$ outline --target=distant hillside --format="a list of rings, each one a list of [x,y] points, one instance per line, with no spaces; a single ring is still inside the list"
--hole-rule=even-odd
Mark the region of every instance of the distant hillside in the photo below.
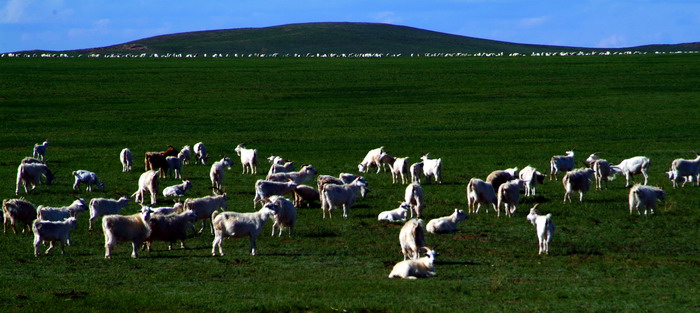
[[[294,54],[319,53],[380,53],[397,54],[455,52],[467,53],[490,52],[520,53],[566,51],[617,50],[623,49],[598,49],[520,44],[461,36],[419,29],[410,27],[373,23],[303,23],[261,28],[247,28],[180,33],[153,37],[101,48],[85,49],[73,51],[80,53],[221,53],[233,54],[266,53]],[[655,45],[642,47],[626,48],[642,51],[670,51],[679,50],[678,45]],[[700,50],[700,44],[694,43],[683,46],[684,50]]]

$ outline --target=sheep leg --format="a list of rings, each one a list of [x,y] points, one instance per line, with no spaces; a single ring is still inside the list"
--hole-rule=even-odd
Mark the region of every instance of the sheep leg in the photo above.
[[[40,255],[39,251],[39,247],[41,243],[41,239],[39,237],[35,237],[34,242],[34,250],[35,257],[38,257]]]
[[[249,237],[250,239],[250,247],[251,255],[256,255],[256,240],[255,236],[251,234]]]
[[[54,242],[53,240],[49,242],[49,247],[45,252],[45,254],[48,255],[54,247]]]
[[[141,242],[136,241],[132,241],[132,252],[131,257],[133,258],[137,258],[138,254],[137,253],[138,248],[141,244]]]
[[[275,236],[275,231],[278,226],[278,222],[276,220],[273,224],[272,228],[272,232],[271,236],[275,237],[273,236]],[[281,231],[280,234],[281,236]]]
[[[217,233],[215,236],[215,237],[212,244],[212,256],[216,256],[216,250],[217,246],[219,250],[219,254],[222,256],[224,255],[221,244],[222,240],[223,239],[221,235]]]

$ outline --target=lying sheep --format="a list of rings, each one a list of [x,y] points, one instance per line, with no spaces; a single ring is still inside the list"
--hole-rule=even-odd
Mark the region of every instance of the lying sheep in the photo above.
[[[402,221],[406,221],[407,217],[408,211],[411,210],[411,205],[403,201],[398,208],[392,210],[384,211],[378,214],[378,221],[387,221],[391,222]]]
[[[454,213],[448,216],[438,218],[430,220],[426,226],[426,230],[431,233],[439,234],[456,232],[457,230],[456,224],[468,218],[468,214],[461,210],[455,209]]]
[[[420,256],[418,252],[420,248],[425,246],[425,243],[423,221],[419,219],[411,219],[405,223],[400,231],[399,238],[402,253],[404,256],[404,260],[411,259],[416,259]]]
[[[273,204],[267,203],[259,211],[251,213],[221,212],[223,213],[214,212],[211,217],[213,221],[214,232],[215,236],[212,245],[212,256],[216,256],[216,248],[218,247],[219,253],[222,257],[224,254],[222,244],[224,238],[228,237],[235,238],[248,236],[250,241],[250,249],[251,255],[256,255],[256,239],[269,217],[275,214],[275,211],[270,208]]]
[[[66,243],[70,243],[70,231],[76,227],[77,221],[75,217],[71,217],[62,221],[48,221],[36,219],[33,224],[32,229],[34,236],[34,240],[33,244],[35,257],[39,257],[39,247],[42,242],[50,241],[50,246],[45,252],[45,254],[49,254],[54,247],[54,243],[58,241],[61,245],[61,254],[65,253],[65,248]]]
[[[184,211],[184,207],[183,203],[179,202],[177,202],[171,207],[163,207],[151,208],[152,212],[152,215],[169,215],[171,214],[180,213]]]
[[[127,216],[115,215],[109,215],[104,217],[102,221],[102,225],[105,238],[105,259],[111,259],[112,251],[118,242],[124,242],[128,241],[132,242],[133,250],[131,254],[132,258],[137,258],[137,249],[147,240],[150,235],[151,230],[149,225],[149,221],[151,217],[151,210],[145,206],[140,213]]]
[[[401,261],[394,266],[388,277],[391,278],[413,279],[431,277],[436,276],[434,265],[435,258],[437,254],[434,250],[426,247],[421,248],[426,251],[426,256],[421,258]]]
[[[168,250],[172,250],[172,247],[175,241],[180,241],[182,250],[186,248],[185,241],[187,238],[187,230],[190,229],[197,220],[197,214],[193,211],[186,211],[181,213],[165,215],[161,214],[152,214],[150,220],[148,221],[150,229],[150,234],[146,240],[146,246],[150,252],[151,250],[152,241],[161,241],[168,242],[169,244]]]
[[[162,193],[164,197],[179,197],[184,196],[186,191],[192,188],[192,185],[189,179],[187,180],[182,181],[182,184],[175,185],[164,188]]]
[[[32,222],[37,218],[37,213],[35,205],[23,199],[11,199],[9,200],[3,200],[3,226],[4,224],[3,233],[6,233],[7,224],[10,224],[14,233],[17,234],[16,226],[20,221],[24,224],[22,227],[22,234],[25,230],[31,230]]]

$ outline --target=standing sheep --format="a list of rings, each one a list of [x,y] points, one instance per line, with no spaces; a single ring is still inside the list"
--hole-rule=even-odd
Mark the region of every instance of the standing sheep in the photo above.
[[[250,173],[251,174],[257,174],[257,149],[247,149],[244,144],[239,144],[235,149],[235,151],[240,158],[243,169],[242,174]]]
[[[120,161],[122,165],[122,172],[128,172],[132,170],[133,160],[133,156],[131,152],[128,148],[125,148],[121,150],[120,155]]]
[[[7,225],[10,224],[14,234],[17,234],[16,226],[20,221],[24,224],[22,227],[22,234],[26,229],[31,231],[32,223],[37,217],[37,213],[35,205],[23,199],[11,199],[9,200],[3,200],[3,208],[2,206],[3,214],[3,233],[6,233]]]
[[[152,213],[148,207],[144,207],[140,213],[127,216],[115,215],[109,215],[104,217],[102,221],[103,232],[105,239],[105,259],[111,259],[113,250],[118,242],[124,242],[128,241],[132,242],[132,258],[137,258],[137,249],[147,240],[150,235],[151,230],[149,225],[149,221]]]
[[[33,244],[35,257],[39,257],[39,247],[42,242],[50,241],[50,246],[44,253],[48,255],[54,247],[54,242],[58,241],[61,245],[61,254],[65,253],[65,248],[66,243],[70,243],[70,231],[76,227],[77,221],[75,217],[71,217],[62,221],[47,221],[36,219],[33,223],[32,230],[34,234],[34,240]]]
[[[404,260],[411,259],[417,259],[419,256],[419,249],[425,246],[425,243],[423,221],[419,219],[411,219],[404,224],[400,231],[399,238],[402,253],[404,256]]]
[[[274,211],[275,211],[273,227],[272,228],[272,236],[276,235],[275,234],[275,230],[278,229],[279,231],[278,236],[281,237],[282,233],[285,228],[289,228],[288,233],[290,237],[294,231],[294,227],[296,222],[297,216],[297,212],[295,207],[292,202],[285,198],[281,196],[273,196],[269,198],[271,206],[268,207]]]
[[[410,217],[413,218],[415,213],[416,217],[421,218],[424,207],[423,198],[423,189],[419,184],[415,183],[411,183],[406,187],[404,195],[404,201],[411,206]]]
[[[539,204],[536,204],[530,211],[526,219],[536,226],[538,240],[539,254],[543,253],[548,254],[549,244],[554,234],[555,227],[551,220],[551,214],[543,215],[539,215],[537,208]]]
[[[213,221],[214,233],[214,239],[212,243],[212,256],[216,256],[216,248],[218,247],[219,253],[222,257],[224,255],[222,247],[223,239],[227,237],[235,238],[248,236],[250,241],[250,251],[251,255],[256,255],[256,239],[269,217],[275,214],[275,211],[270,208],[273,204],[267,203],[259,211],[251,213],[223,212],[222,213],[214,212],[211,217]]]
[[[161,170],[160,169],[156,171],[152,170],[147,171],[140,175],[138,186],[139,184],[138,190],[131,196],[134,197],[135,195],[135,201],[143,204],[145,200],[145,194],[146,192],[150,193],[151,199],[151,205],[156,204],[157,200],[158,191],[159,185],[159,174]]]

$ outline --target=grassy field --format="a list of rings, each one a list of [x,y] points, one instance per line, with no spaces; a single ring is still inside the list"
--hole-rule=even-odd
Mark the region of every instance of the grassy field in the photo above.
[[[33,144],[49,138],[48,165],[59,174],[54,183],[24,196],[37,205],[68,205],[75,195],[88,199],[134,193],[143,167],[141,157],[145,151],[162,151],[169,144],[179,147],[204,141],[213,159],[235,155],[235,145],[245,142],[261,154],[260,172],[266,172],[268,164],[261,158],[273,154],[316,167],[322,175],[353,171],[368,150],[382,146],[393,156],[409,156],[414,163],[425,152],[443,160],[443,185],[426,185],[426,220],[448,214],[456,208],[466,209],[464,187],[471,177],[485,178],[492,170],[530,165],[547,172],[549,157],[575,147],[579,161],[595,151],[613,163],[640,154],[652,159],[650,184],[667,186],[667,198],[652,217],[629,215],[623,178],[610,182],[608,190],[588,192],[583,203],[562,204],[562,183],[546,181],[534,199],[525,199],[513,218],[497,218],[493,213],[472,215],[455,234],[426,236],[439,253],[436,278],[414,281],[389,280],[387,276],[393,264],[402,259],[397,238],[401,225],[376,222],[378,212],[397,207],[405,186],[392,185],[389,173],[366,174],[372,192],[352,209],[349,218],[322,219],[319,207],[301,208],[294,237],[271,238],[268,224],[258,241],[258,256],[249,256],[247,239],[229,239],[224,242],[225,257],[210,257],[212,235],[194,236],[187,241],[189,249],[168,251],[165,244],[156,242],[156,250],[131,260],[129,244],[118,244],[113,260],[105,260],[102,231],[87,232],[87,213],[82,214],[66,253],[34,258],[31,233],[0,235],[0,311],[267,311],[369,311],[394,312],[515,311],[682,312],[700,310],[700,293],[695,279],[700,275],[700,187],[673,189],[663,175],[674,158],[691,158],[698,149],[700,105],[700,57],[685,55],[616,57],[456,59],[139,59],[0,59],[0,164],[1,198],[13,198],[18,161],[31,154]],[[242,175],[239,163],[226,176],[229,210],[252,212],[253,183],[265,175]],[[557,230],[548,256],[538,256],[535,229],[524,217],[533,203],[540,203],[541,212],[552,213]],[[105,192],[71,192],[73,170],[94,170],[106,184]],[[210,194],[207,166],[189,165],[182,172],[193,181],[192,197]],[[134,172],[122,173],[117,153],[128,146],[136,156]],[[136,212],[140,207],[132,202],[125,213]],[[161,186],[179,183],[169,178]]]

